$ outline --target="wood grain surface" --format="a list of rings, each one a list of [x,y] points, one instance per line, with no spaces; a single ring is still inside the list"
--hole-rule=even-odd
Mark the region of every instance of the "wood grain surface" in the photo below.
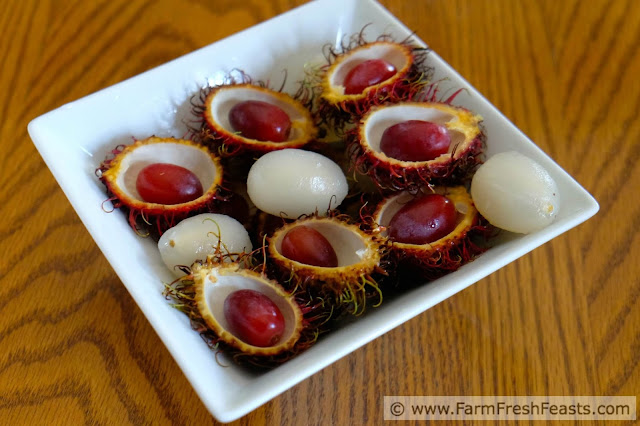
[[[382,424],[383,395],[638,395],[640,391],[640,152],[640,2],[633,0],[382,0],[383,4],[464,76],[499,109],[590,192],[602,206],[595,217],[344,358],[239,420],[237,424]],[[27,123],[42,113],[156,66],[304,3],[300,0],[134,0],[6,0],[0,10],[0,302],[0,424],[215,424],[211,417],[78,218],[27,135]]]

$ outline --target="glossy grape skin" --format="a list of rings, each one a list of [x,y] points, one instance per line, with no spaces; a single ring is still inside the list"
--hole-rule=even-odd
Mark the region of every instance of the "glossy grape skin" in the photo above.
[[[229,331],[244,342],[256,347],[269,347],[278,343],[284,333],[285,325],[284,317],[275,303],[265,295],[254,290],[244,289],[232,293],[224,300],[224,315],[229,327]]]
[[[141,198],[147,202],[168,205],[172,205],[184,203],[194,200],[203,195],[203,187],[197,176],[189,170],[183,167],[167,163],[153,163],[143,168],[139,173],[136,179],[136,188]]]
[[[388,157],[403,161],[427,161],[432,160],[443,154],[447,153],[451,142],[451,137],[446,127],[432,122],[417,120],[410,120],[392,125],[384,131],[381,138],[380,147],[381,151]]]
[[[281,250],[282,255],[290,259],[304,264],[321,267],[338,267],[338,261],[336,252],[327,239],[319,231],[307,226],[299,225],[287,232],[282,241]]]
[[[229,111],[229,121],[234,130],[238,132],[243,137],[260,141],[281,142],[286,141],[289,136],[291,128],[291,122],[290,118],[286,112],[277,106],[263,101],[250,100],[238,103]]]
[[[444,196],[437,194],[429,194],[418,198],[414,199],[402,207],[393,217],[388,226],[388,234],[390,239],[396,242],[421,245],[431,243],[451,233],[457,225],[456,220],[457,213],[453,202]]]
[[[348,95],[359,94],[363,92],[368,87],[381,83],[396,74],[397,70],[392,64],[382,59],[370,59],[359,64],[349,71],[344,80],[344,93]]]

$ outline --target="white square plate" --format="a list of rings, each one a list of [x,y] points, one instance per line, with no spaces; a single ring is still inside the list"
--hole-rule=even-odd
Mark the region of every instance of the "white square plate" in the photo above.
[[[411,32],[374,0],[318,0],[118,84],[59,108],[33,120],[29,125],[29,132],[37,148],[86,227],[211,413],[220,421],[227,422],[241,417],[319,370],[551,239],[591,217],[599,210],[596,201],[565,172],[538,148],[435,53],[429,53],[428,63],[436,69],[435,80],[446,76],[451,87],[469,89],[457,97],[456,102],[482,115],[488,138],[488,156],[502,151],[517,150],[531,157],[546,167],[558,184],[562,195],[560,214],[552,225],[536,233],[524,236],[509,235],[472,263],[428,285],[416,288],[326,335],[314,347],[274,370],[258,374],[234,366],[225,368],[216,363],[214,355],[191,328],[186,316],[171,307],[162,295],[163,283],[173,279],[162,263],[153,240],[140,238],[130,229],[125,216],[118,212],[105,213],[102,208],[106,191],[93,173],[109,150],[121,143],[131,143],[133,137],[140,139],[153,135],[181,137],[185,132],[184,118],[189,116],[189,98],[203,86],[219,83],[230,70],[240,69],[257,79],[282,82],[284,68],[288,71],[286,90],[290,91],[302,77],[303,64],[322,60],[322,46],[328,43],[337,44],[366,25],[366,38],[372,41],[380,34],[390,34],[397,40],[404,40]]]

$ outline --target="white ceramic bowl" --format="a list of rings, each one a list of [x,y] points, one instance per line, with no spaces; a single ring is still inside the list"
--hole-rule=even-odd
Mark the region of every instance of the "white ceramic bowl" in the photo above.
[[[585,220],[597,212],[598,204],[586,191],[514,126],[435,53],[429,53],[428,62],[437,69],[435,78],[448,77],[449,86],[468,88],[455,102],[483,115],[488,139],[487,155],[509,150],[517,150],[535,159],[549,171],[558,184],[563,198],[559,216],[551,226],[530,235],[508,235],[481,257],[452,274],[393,299],[324,337],[311,349],[273,370],[258,375],[236,366],[223,368],[216,361],[214,355],[190,327],[186,316],[171,307],[162,295],[163,283],[174,279],[162,262],[154,241],[140,238],[131,230],[124,215],[118,212],[105,213],[102,208],[106,191],[93,172],[113,146],[154,135],[179,137],[185,133],[183,119],[189,115],[188,101],[203,85],[219,83],[231,69],[242,69],[254,78],[282,82],[284,68],[288,71],[287,89],[292,90],[301,77],[303,64],[322,60],[322,47],[327,43],[339,43],[346,37],[361,30],[367,23],[366,34],[370,41],[382,33],[391,34],[397,40],[405,39],[412,32],[373,0],[318,0],[106,89],[61,107],[33,120],[29,125],[29,132],[37,148],[86,227],[211,413],[220,421],[227,422],[239,418],[333,362]]]

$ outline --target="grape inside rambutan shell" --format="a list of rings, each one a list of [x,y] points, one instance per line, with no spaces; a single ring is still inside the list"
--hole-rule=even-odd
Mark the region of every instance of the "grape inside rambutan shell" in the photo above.
[[[414,63],[411,46],[402,44],[382,41],[364,45],[354,49],[340,56],[327,71],[323,84],[322,97],[331,104],[336,104],[346,101],[356,101],[367,97],[385,88],[393,86],[405,77]],[[345,94],[344,81],[349,72],[361,63],[373,59],[381,59],[395,67],[396,73],[391,77],[377,84],[368,87],[362,93],[354,94]]]
[[[208,326],[222,341],[247,355],[264,356],[273,356],[291,350],[299,339],[303,327],[302,312],[292,296],[286,293],[279,284],[254,271],[240,268],[238,264],[220,265],[215,266],[194,264],[192,274],[196,290],[195,300],[200,314]],[[268,297],[278,308],[284,317],[285,327],[282,336],[275,345],[266,347],[253,346],[245,342],[232,333],[224,313],[224,302],[229,294],[239,290],[254,290]]]
[[[228,152],[241,152],[247,150],[257,152],[266,152],[283,149],[301,147],[310,142],[316,137],[317,131],[312,119],[311,114],[300,102],[285,93],[249,84],[232,84],[213,88],[205,99],[204,119],[210,135],[215,142],[224,144]],[[291,121],[291,128],[287,139],[281,142],[261,141],[245,137],[234,129],[229,120],[229,114],[232,108],[242,102],[251,100],[265,102],[276,106],[284,111],[289,117]]]
[[[143,140],[138,140],[134,144],[116,149],[114,158],[104,161],[99,169],[102,182],[106,185],[113,205],[117,208],[123,207],[129,209],[129,223],[137,230],[137,219],[140,215],[149,226],[156,225],[160,233],[174,225],[180,220],[198,212],[206,211],[216,198],[222,182],[223,172],[219,159],[205,147],[188,140],[151,137]],[[199,180],[204,190],[201,196],[188,202],[169,205],[145,202],[137,191],[136,184],[139,172],[147,166],[155,163],[166,163],[178,165],[191,171]]]
[[[419,258],[427,258],[440,250],[448,250],[462,239],[466,238],[468,232],[477,221],[478,214],[468,193],[463,186],[447,188],[441,187],[435,188],[435,192],[445,196],[453,202],[457,213],[456,226],[452,232],[437,240],[427,244],[412,244],[397,242],[392,243],[391,250],[399,253],[403,256]],[[388,197],[380,202],[374,216],[374,221],[382,228],[381,236],[386,237],[387,232],[385,228],[394,216],[402,207],[415,198],[416,194],[405,191]]]
[[[484,147],[484,135],[480,127],[481,117],[465,109],[438,102],[407,102],[391,105],[387,105],[374,108],[362,118],[357,129],[350,136],[350,154],[356,171],[370,176],[380,187],[390,187],[395,190],[430,184],[432,179],[445,179],[462,180],[468,177],[480,161],[479,157]],[[445,127],[449,133],[451,141],[448,151],[431,160],[421,161],[404,161],[389,157],[380,148],[382,136],[387,128],[411,120],[428,121]]]

